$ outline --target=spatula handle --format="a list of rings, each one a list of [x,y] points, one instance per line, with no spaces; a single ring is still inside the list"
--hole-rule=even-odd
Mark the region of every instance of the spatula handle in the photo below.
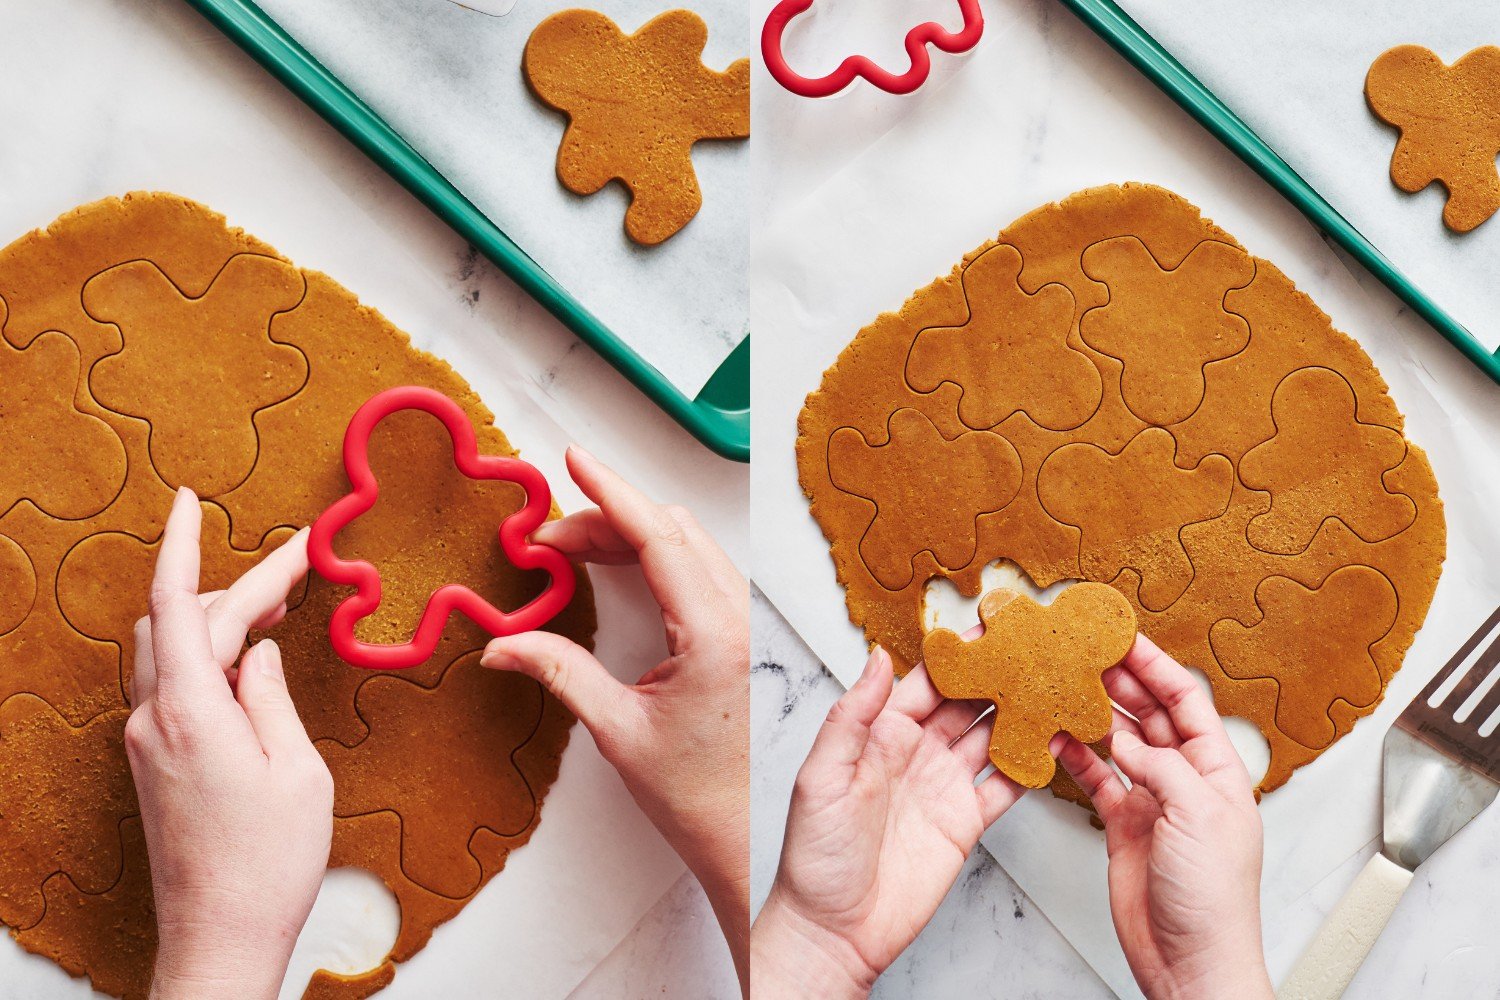
[[[1339,1000],[1392,915],[1414,874],[1377,852],[1367,863],[1351,887],[1333,910],[1278,992],[1278,1000]]]

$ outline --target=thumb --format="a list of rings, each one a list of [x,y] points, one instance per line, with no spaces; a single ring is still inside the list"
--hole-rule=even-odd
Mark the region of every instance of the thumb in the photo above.
[[[279,648],[274,641],[267,639],[256,644],[242,658],[236,684],[236,698],[268,757],[313,750],[312,744],[293,703],[286,684]]]
[[[533,631],[494,639],[488,644],[480,661],[483,667],[520,673],[537,681],[577,717],[595,737],[596,742],[605,741],[623,724],[628,725],[626,705],[631,690],[614,678],[592,654],[568,638],[551,632]]]
[[[831,769],[852,768],[860,758],[868,741],[872,724],[886,706],[894,685],[893,665],[889,654],[878,645],[872,650],[861,676],[833,706],[815,739],[804,766],[816,769],[827,768]]]

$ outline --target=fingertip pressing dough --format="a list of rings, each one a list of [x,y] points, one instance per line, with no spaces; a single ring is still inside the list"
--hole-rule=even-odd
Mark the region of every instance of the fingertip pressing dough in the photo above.
[[[1254,256],[1185,200],[1157,186],[1130,184],[1085,190],[1022,217],[904,304],[858,331],[802,407],[796,451],[801,483],[826,538],[852,620],[904,670],[923,657],[925,592],[932,579],[948,578],[963,596],[979,597],[984,567],[1009,559],[1040,588],[1073,578],[1113,586],[1131,603],[1141,630],[1176,659],[1207,674],[1220,713],[1248,718],[1266,735],[1272,753],[1260,790],[1273,790],[1374,710],[1426,615],[1446,551],[1446,527],[1431,468],[1422,450],[1404,437],[1401,415],[1369,357],[1271,262]],[[897,413],[902,427],[921,428],[925,445],[906,449],[885,444]],[[1363,599],[1373,611],[1359,629],[1348,626],[1346,610]],[[1032,743],[1029,781],[1052,774]],[[963,441],[964,456],[944,451]]]
[[[1435,181],[1443,183],[1448,195],[1442,219],[1451,230],[1461,233],[1471,231],[1500,210],[1500,170],[1496,162],[1500,152],[1500,47],[1490,45],[1474,49],[1450,66],[1430,50],[1418,45],[1400,45],[1384,53],[1371,65],[1364,88],[1369,106],[1379,118],[1401,131],[1389,168],[1393,182],[1405,192],[1416,193]]]
[[[340,455],[344,430],[357,407],[380,390],[403,384],[427,385],[455,399],[469,415],[483,454],[516,454],[463,379],[326,276],[299,268],[199,204],[166,194],[137,194],[87,205],[0,250],[0,372],[7,386],[1,406],[0,573],[0,761],[0,916],[21,944],[114,996],[146,997],[156,945],[149,872],[122,739],[134,653],[133,623],[144,613],[150,575],[176,482],[196,488],[204,506],[201,590],[224,588],[348,490]],[[338,803],[330,865],[365,867],[392,888],[402,911],[399,938],[384,962],[361,974],[315,976],[309,996],[353,1000],[375,992],[530,839],[568,739],[573,717],[533,681],[476,666],[488,634],[460,616],[450,618],[433,659],[396,677],[350,669],[328,647],[328,614],[349,593],[313,576],[289,600],[290,613],[272,630],[301,719],[334,773]],[[361,625],[375,642],[409,637],[423,597],[445,582],[469,585],[501,608],[525,604],[547,581],[506,561],[495,528],[523,502],[513,485],[472,482],[457,471],[443,427],[420,414],[401,413],[372,434],[371,466],[383,483],[380,504],[339,538],[340,546],[385,570],[387,600]],[[591,646],[595,615],[587,577],[580,569],[577,597],[548,627]]]
[[[580,195],[592,195],[612,180],[620,180],[632,193],[624,224],[629,237],[642,245],[657,245],[681,230],[700,210],[702,195],[691,160],[691,148],[698,140],[743,138],[749,135],[749,62],[740,58],[721,73],[705,67],[701,60],[709,29],[699,14],[679,9],[662,13],[629,36],[604,14],[589,10],[570,8],[542,20],[528,40],[523,55],[523,71],[537,98],[570,118],[557,157],[557,175],[565,187]]]
[[[1109,733],[1113,711],[1101,675],[1122,661],[1136,638],[1136,618],[1129,602],[1115,589],[1098,583],[1080,583],[1064,589],[1050,605],[1041,605],[1023,595],[1004,590],[991,591],[981,600],[979,612],[985,633],[969,641],[944,628],[928,633],[923,645],[924,663],[936,689],[947,698],[990,700],[996,705],[989,757],[997,769],[1025,787],[1040,788],[1053,780],[1056,767],[1047,745],[1055,734],[1065,731],[1086,744],[1098,741]]]

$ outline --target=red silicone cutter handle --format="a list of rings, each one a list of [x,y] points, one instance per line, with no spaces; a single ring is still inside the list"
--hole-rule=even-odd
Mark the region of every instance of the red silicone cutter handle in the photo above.
[[[464,411],[446,395],[425,387],[405,386],[384,390],[362,405],[349,423],[343,443],[343,460],[352,490],[333,504],[312,524],[308,541],[310,565],[329,582],[356,587],[356,593],[338,605],[330,618],[329,635],[333,649],[347,664],[368,669],[401,669],[423,663],[433,655],[449,615],[457,609],[496,637],[537,629],[566,607],[576,590],[573,567],[559,550],[526,541],[529,535],[547,518],[551,508],[550,488],[537,468],[517,458],[479,455],[473,427]],[[527,497],[523,507],[500,523],[497,536],[508,559],[520,569],[543,569],[550,575],[547,587],[529,603],[512,612],[501,611],[466,586],[447,584],[430,595],[412,640],[399,644],[364,643],[355,637],[356,622],[375,611],[381,600],[381,580],[377,568],[365,560],[344,560],[336,555],[331,543],[340,530],[374,506],[380,489],[368,461],[369,438],[376,425],[394,411],[418,408],[440,419],[453,441],[455,465],[467,478],[510,481],[522,486]]]
[[[811,98],[831,96],[848,86],[857,77],[862,77],[878,88],[893,94],[909,94],[926,82],[930,69],[929,44],[951,54],[965,52],[977,45],[983,31],[983,19],[978,0],[957,0],[964,20],[959,32],[951,32],[935,22],[924,22],[907,33],[903,43],[912,63],[904,74],[893,74],[862,55],[848,56],[831,74],[818,78],[806,78],[790,68],[782,52],[782,39],[788,23],[812,7],[814,0],[781,0],[772,10],[765,21],[762,34],[762,56],[767,69],[775,80],[792,93]]]

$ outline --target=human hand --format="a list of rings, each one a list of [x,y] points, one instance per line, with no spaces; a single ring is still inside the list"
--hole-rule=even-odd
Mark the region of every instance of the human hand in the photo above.
[[[599,506],[539,526],[530,539],[557,548],[574,560],[604,564],[638,564],[663,615],[668,655],[630,686],[618,682],[592,654],[564,636],[540,631],[499,638],[490,642],[480,662],[486,667],[520,672],[539,681],[587,726],[604,758],[615,767],[637,803],[703,885],[731,948],[743,989],[747,981],[748,924],[749,788],[749,598],[747,581],[686,509],[656,504],[576,445],[567,452],[568,471],[586,496]]]
[[[1128,790],[1118,776],[1091,748],[1066,735],[1053,738],[1053,751],[1093,802],[1106,831],[1110,904],[1115,927],[1132,972],[1150,998],[1271,998],[1273,994],[1262,953],[1259,892],[1262,861],[1262,828],[1250,777],[1209,697],[1187,671],[1142,635],[1124,661],[1103,676],[1109,694],[1138,724],[1117,714],[1111,756],[1132,783]]]
[[[301,531],[223,592],[198,595],[201,509],[191,490],[179,490],[162,539],[150,595],[150,614],[135,625],[136,655],[131,685],[133,709],[125,728],[125,745],[139,799],[151,871],[159,941],[151,996],[157,1000],[206,996],[276,997],[293,947],[322,882],[332,835],[333,784],[328,769],[308,738],[288,693],[277,646],[267,639],[240,657],[249,628],[271,626],[285,614],[287,594],[307,570],[306,531]]]
[[[989,763],[990,725],[973,725],[989,706],[988,702],[944,700],[920,665],[893,687],[892,659],[877,647],[859,679],[832,708],[796,780],[778,874],[752,932],[752,960],[756,997],[861,997],[931,919],[983,832],[1022,795],[1025,790],[997,771],[975,785],[975,778]]]

